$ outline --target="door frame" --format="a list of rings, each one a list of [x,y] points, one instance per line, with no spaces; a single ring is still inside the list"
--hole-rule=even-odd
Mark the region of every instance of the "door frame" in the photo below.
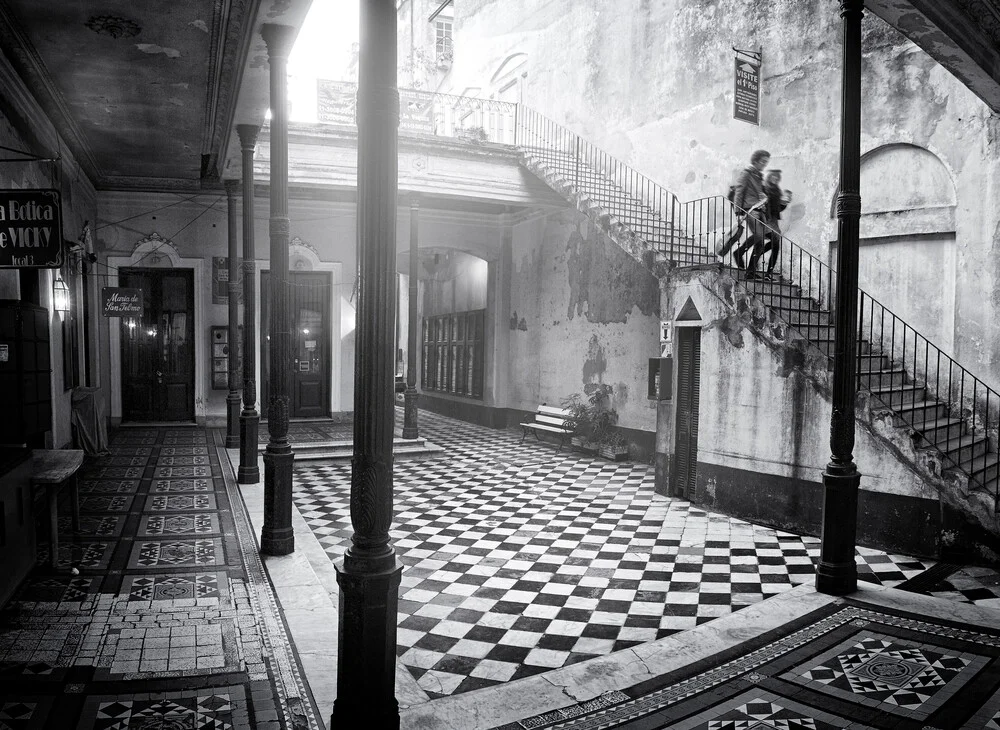
[[[342,279],[342,264],[338,262],[326,262],[320,261],[317,254],[309,247],[292,243],[290,247],[290,255],[295,254],[297,261],[303,262],[302,266],[297,266],[289,273],[328,273],[330,279],[329,344],[328,360],[329,364],[329,393],[328,404],[330,413],[336,413],[342,410],[341,383],[341,373],[343,325],[341,319],[341,298],[347,299],[350,295],[350,291],[344,291],[344,283]],[[264,273],[270,271],[269,259],[257,259],[255,268],[257,303],[254,314],[258,336],[255,349],[257,384],[256,402],[262,419],[266,419],[268,404],[261,401],[263,372],[262,349],[264,329],[261,317],[261,297]]]
[[[208,377],[205,349],[206,336],[200,334],[206,329],[202,314],[205,308],[204,273],[205,260],[201,258],[189,258],[181,257],[171,242],[154,232],[136,244],[130,256],[108,256],[107,265],[113,269],[134,267],[139,268],[191,269],[193,273],[194,301],[193,323],[194,331],[194,416],[197,424],[203,426],[206,419],[206,385]],[[116,426],[121,423],[122,417],[120,321],[116,318],[107,318],[108,324],[110,353],[111,423]]]
[[[697,328],[697,336],[699,343],[699,360],[701,353],[700,341],[703,322],[699,320],[674,320],[673,324],[674,330],[672,355],[675,363],[672,386],[674,395],[673,402],[673,436],[670,443],[672,467],[667,492],[670,497],[680,497],[693,502],[695,494],[696,484],[692,489],[691,493],[681,496],[675,490],[677,475],[677,452],[678,424],[679,416],[681,380],[680,349],[680,330],[687,332]],[[692,457],[692,467],[697,475],[698,452],[696,439],[696,447]],[[695,407],[700,413],[700,396],[701,386],[699,377],[698,390],[698,398]]]

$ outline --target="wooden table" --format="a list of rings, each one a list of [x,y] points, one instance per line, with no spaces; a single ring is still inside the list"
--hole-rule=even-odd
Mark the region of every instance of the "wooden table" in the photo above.
[[[74,531],[79,531],[79,499],[76,475],[83,462],[84,450],[58,450],[36,449],[32,451],[33,468],[32,485],[45,488],[49,517],[50,567],[55,570],[58,565],[59,542],[58,533],[58,497],[60,490],[68,484],[71,490],[72,526]]]

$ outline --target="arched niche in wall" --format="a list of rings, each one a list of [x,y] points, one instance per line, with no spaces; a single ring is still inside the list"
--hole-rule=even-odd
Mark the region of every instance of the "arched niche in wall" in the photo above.
[[[489,86],[492,98],[502,101],[519,104],[522,100],[522,85],[527,73],[527,61],[528,57],[526,53],[516,53],[510,55],[501,62],[490,79]]]
[[[936,154],[920,146],[895,142],[872,149],[862,156],[860,174],[862,213],[860,221],[859,287],[944,352],[954,353],[955,261],[955,231],[956,189],[951,172]],[[875,311],[876,321],[862,326],[881,328],[882,314]],[[836,241],[832,244],[834,266],[836,261]],[[836,217],[836,195],[830,213]],[[891,334],[882,338],[886,346]]]
[[[488,261],[478,256],[458,249],[446,247],[420,247],[419,252],[419,275],[423,290],[424,304],[422,311],[427,316],[485,309],[487,304],[488,282]],[[399,272],[405,275],[409,274],[409,268]]]

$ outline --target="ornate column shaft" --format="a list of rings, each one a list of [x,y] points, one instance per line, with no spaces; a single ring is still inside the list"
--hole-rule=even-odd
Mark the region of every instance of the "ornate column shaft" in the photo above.
[[[238,272],[238,236],[236,206],[236,197],[241,183],[237,180],[225,180],[225,187],[227,198],[228,226],[228,378],[226,448],[237,448],[239,444],[240,384],[238,341],[239,337],[239,302],[240,284]]]
[[[288,441],[291,345],[288,286],[289,250],[287,97],[287,62],[296,31],[294,27],[266,23],[260,31],[267,46],[270,71],[270,215],[269,224],[270,246],[270,320],[269,325],[270,343],[268,420],[269,440],[264,453],[265,474],[264,481],[265,494],[264,523],[262,530],[261,552],[271,555],[285,555],[295,550],[291,520],[292,500],[292,470],[294,455]]]
[[[840,191],[837,201],[838,235],[833,392],[833,412],[831,420],[831,460],[823,473],[824,495],[822,543],[816,582],[817,591],[835,595],[842,595],[856,591],[857,571],[855,560],[858,492],[861,479],[853,460],[855,437],[856,368],[858,327],[857,320],[859,224],[861,210],[860,185],[861,131],[861,24],[864,0],[840,0],[840,12],[843,22],[842,118],[841,128]]]
[[[408,324],[407,351],[407,383],[404,395],[404,423],[402,431],[402,439],[418,439],[418,394],[416,389],[418,334],[418,280],[419,274],[418,247],[419,225],[419,198],[414,193],[410,198],[409,284],[408,289]]]
[[[244,326],[243,349],[243,409],[240,415],[240,461],[237,477],[240,484],[254,484],[260,481],[260,472],[258,464],[258,446],[259,414],[256,408],[256,369],[255,365],[257,339],[256,322],[256,278],[254,227],[254,172],[253,168],[254,148],[260,127],[240,124],[236,128],[241,146],[243,203],[242,208]]]
[[[336,563],[338,583],[341,588],[337,688],[331,727],[397,730],[399,726],[398,704],[395,698],[396,618],[401,568],[389,543],[389,529],[392,517],[395,341],[395,269],[399,101],[396,86],[396,5],[394,0],[361,0],[361,46],[357,112],[358,138],[357,252],[359,272],[354,393],[354,450],[351,486],[351,519],[355,534],[342,562]]]

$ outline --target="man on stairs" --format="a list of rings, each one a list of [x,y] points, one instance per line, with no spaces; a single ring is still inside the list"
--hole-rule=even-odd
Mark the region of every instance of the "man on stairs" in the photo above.
[[[762,172],[769,162],[771,154],[765,150],[755,150],[751,156],[750,165],[741,172],[736,185],[733,202],[738,211],[747,211],[746,223],[749,233],[747,240],[736,251],[733,258],[740,270],[746,268],[743,256],[749,250],[763,253],[765,207],[767,202],[767,196],[764,190]],[[747,279],[757,278],[757,271],[748,271]],[[727,245],[719,254],[724,256],[728,249]],[[753,259],[755,263],[761,254],[757,254]]]

